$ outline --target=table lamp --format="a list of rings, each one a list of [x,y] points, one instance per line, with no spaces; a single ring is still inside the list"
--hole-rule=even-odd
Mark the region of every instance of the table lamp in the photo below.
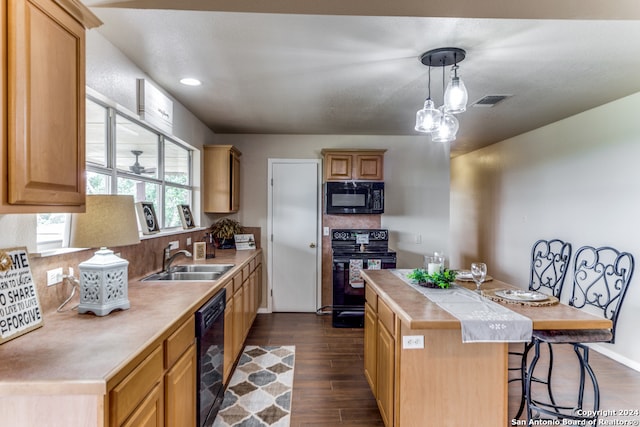
[[[71,222],[70,247],[92,248],[101,247],[92,258],[79,264],[80,288],[80,302],[77,308],[78,313],[92,312],[99,316],[104,316],[117,309],[127,310],[130,306],[128,298],[128,261],[119,257],[106,247],[122,246],[140,243],[133,196],[123,195],[87,195],[86,200],[86,213],[73,214]]]

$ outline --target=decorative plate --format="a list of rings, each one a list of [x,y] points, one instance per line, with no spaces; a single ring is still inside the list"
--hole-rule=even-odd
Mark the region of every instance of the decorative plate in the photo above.
[[[500,290],[495,292],[495,295],[509,300],[520,301],[541,301],[545,300],[549,298],[549,296],[538,292],[526,290]]]

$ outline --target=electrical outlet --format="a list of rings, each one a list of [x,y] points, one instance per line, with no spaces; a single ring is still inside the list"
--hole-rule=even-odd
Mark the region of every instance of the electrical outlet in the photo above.
[[[403,349],[424,349],[424,336],[403,336]]]
[[[422,242],[422,238],[421,234],[417,234],[416,236],[415,234],[415,243],[417,244],[421,244]]]
[[[169,243],[169,249],[171,250],[178,249],[179,247],[179,241],[172,241],[170,242]]]
[[[47,271],[47,286],[51,286],[56,285],[62,281],[63,277],[63,271],[62,267],[61,267],[53,269]]]
[[[330,235],[330,231],[329,227],[323,227],[323,234],[324,236],[328,236]]]
[[[186,244],[187,246],[191,246],[192,244],[192,239],[191,237],[187,237]]]
[[[72,277],[74,277],[74,269],[73,267],[69,267],[68,270],[68,275]]]

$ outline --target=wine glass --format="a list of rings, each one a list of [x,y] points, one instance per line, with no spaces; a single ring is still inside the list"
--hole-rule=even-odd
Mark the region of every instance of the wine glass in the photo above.
[[[476,292],[481,293],[480,287],[486,276],[487,270],[486,263],[475,262],[471,264],[471,274],[474,281],[476,285]]]

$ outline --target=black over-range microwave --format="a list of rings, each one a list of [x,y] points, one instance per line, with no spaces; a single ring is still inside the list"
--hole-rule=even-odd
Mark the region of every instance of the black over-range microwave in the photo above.
[[[331,181],[325,183],[325,212],[328,214],[379,214],[384,213],[384,182],[358,181],[351,181],[337,182]]]

